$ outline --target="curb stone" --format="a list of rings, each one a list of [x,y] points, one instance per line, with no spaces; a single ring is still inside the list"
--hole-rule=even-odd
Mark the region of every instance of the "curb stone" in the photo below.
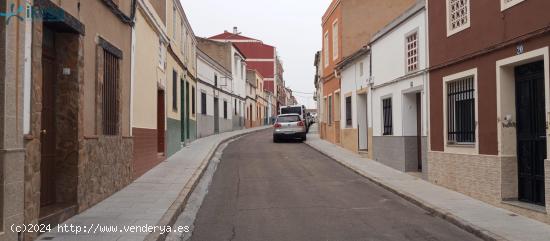
[[[508,240],[494,233],[473,224],[451,213],[436,207],[424,201],[412,194],[400,190],[383,181],[376,177],[374,177],[354,166],[343,161],[324,150],[320,149],[313,145],[310,141],[306,141],[305,144],[333,160],[334,160],[339,164],[366,178],[377,185],[395,194],[421,208],[427,211],[432,215],[441,218],[466,231],[486,241],[506,241]]]

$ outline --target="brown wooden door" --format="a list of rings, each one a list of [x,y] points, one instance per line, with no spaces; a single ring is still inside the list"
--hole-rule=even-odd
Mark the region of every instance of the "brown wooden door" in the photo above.
[[[164,90],[158,90],[157,99],[157,147],[158,153],[164,153],[165,151],[165,97]]]
[[[43,52],[42,59],[43,79],[42,98],[42,108],[41,131],[40,135],[41,141],[41,207],[55,203],[55,158],[56,150],[55,107],[57,69],[57,65],[55,55],[55,49],[54,32],[53,32],[46,28],[44,31]]]

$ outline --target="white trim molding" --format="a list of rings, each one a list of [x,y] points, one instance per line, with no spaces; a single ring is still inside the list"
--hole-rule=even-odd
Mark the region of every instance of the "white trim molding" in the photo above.
[[[497,118],[498,142],[498,153],[502,156],[516,156],[516,135],[515,128],[509,128],[503,129],[502,124],[503,120],[506,116],[511,114],[513,117],[511,121],[515,122],[517,118],[515,110],[515,82],[514,67],[542,60],[544,61],[544,70],[545,98],[546,122],[550,122],[550,88],[549,84],[550,78],[550,51],[548,46],[518,55],[496,61],[496,73],[497,95]],[[550,150],[550,141],[547,144],[547,150]],[[546,135],[549,136],[550,132],[547,131]],[[501,97],[506,96],[505,99]]]
[[[478,111],[479,110],[478,105],[479,100],[478,95],[478,68],[471,69],[451,75],[443,77],[443,90],[442,94],[443,100],[443,122],[444,152],[448,153],[463,154],[470,154],[475,155],[479,154],[479,129],[478,120],[479,116]],[[448,128],[447,99],[447,87],[449,83],[455,81],[460,80],[467,77],[473,77],[474,83],[475,112],[475,143],[471,145],[451,144],[448,143]]]
[[[447,33],[447,37],[448,37],[466,29],[470,27],[471,21],[471,7],[470,0],[450,0],[446,0],[446,15]],[[455,10],[455,13],[460,13],[460,10],[452,9],[451,1],[453,1],[452,3],[458,2],[462,2],[463,1],[463,7],[465,12],[465,16],[463,17],[465,22],[454,28],[452,28],[452,24],[451,18],[453,14],[453,10]]]
[[[503,11],[516,5],[524,1],[525,0],[501,0],[501,11]]]

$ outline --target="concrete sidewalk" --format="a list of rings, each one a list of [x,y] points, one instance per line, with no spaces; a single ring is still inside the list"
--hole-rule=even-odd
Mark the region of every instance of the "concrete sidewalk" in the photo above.
[[[123,241],[158,240],[164,237],[160,232],[127,232],[123,229],[132,225],[142,227],[146,225],[153,226],[171,226],[182,211],[188,197],[219,145],[226,141],[239,136],[271,127],[270,126],[228,132],[196,140],[192,143],[148,172],[128,186],[91,208],[69,219],[63,225],[77,225],[82,229],[79,234],[58,232],[57,230],[41,235],[37,240],[60,240],[75,241],[86,240],[109,241]],[[109,232],[101,232],[103,227],[117,227],[118,230]]]
[[[393,169],[375,161],[369,160],[338,146],[321,139],[317,133],[312,132],[308,137],[307,144],[374,182],[412,202],[486,240],[497,240],[546,241],[550,240],[550,225],[539,222],[490,205],[457,192],[446,189],[421,179]]]

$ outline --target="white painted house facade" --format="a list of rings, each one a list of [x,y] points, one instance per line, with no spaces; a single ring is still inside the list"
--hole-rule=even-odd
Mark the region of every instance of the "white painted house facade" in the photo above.
[[[384,164],[399,170],[409,172],[421,172],[426,173],[427,133],[427,107],[426,103],[427,83],[427,39],[425,2],[421,1],[401,15],[375,35],[369,44],[372,58],[372,81],[371,86],[372,102],[374,159]]]
[[[352,151],[360,153],[367,156],[372,157],[372,149],[369,149],[372,138],[372,124],[369,104],[370,100],[369,82],[370,78],[370,51],[368,45],[361,49],[342,61],[337,67],[341,80],[341,98],[340,102],[341,116],[341,143],[343,147]]]
[[[232,44],[231,52],[232,60],[232,66],[233,90],[235,97],[233,100],[233,129],[240,129],[244,128],[245,124],[245,102],[247,94],[246,93],[246,83],[247,67],[244,55]]]
[[[223,67],[223,66],[199,49],[197,49],[197,54],[198,88],[196,100],[197,105],[198,129],[197,135],[200,138],[215,134],[233,130],[233,108],[232,101],[234,98],[231,90],[233,83],[231,72]]]

